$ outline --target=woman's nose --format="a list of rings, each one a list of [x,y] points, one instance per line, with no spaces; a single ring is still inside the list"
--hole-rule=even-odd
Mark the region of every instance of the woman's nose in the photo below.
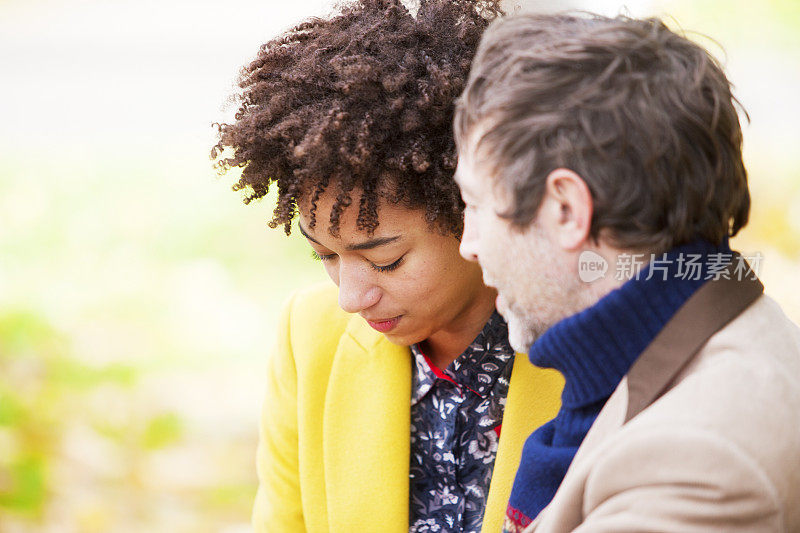
[[[349,265],[341,264],[339,272],[339,306],[345,311],[351,313],[358,313],[373,306],[379,301],[381,294],[381,289],[372,282],[372,277],[368,271],[360,265]]]

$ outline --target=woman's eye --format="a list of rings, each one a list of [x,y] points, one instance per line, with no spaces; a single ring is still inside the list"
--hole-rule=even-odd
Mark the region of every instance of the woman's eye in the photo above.
[[[401,256],[397,261],[388,265],[383,266],[379,265],[371,264],[372,268],[380,272],[390,272],[398,268],[402,263],[405,256]]]
[[[329,261],[335,258],[337,254],[320,254],[315,251],[312,248],[311,253],[311,257],[316,260],[320,261]]]

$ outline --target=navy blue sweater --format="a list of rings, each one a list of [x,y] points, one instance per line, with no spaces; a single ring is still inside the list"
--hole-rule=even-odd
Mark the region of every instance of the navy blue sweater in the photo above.
[[[528,524],[552,499],[584,437],[608,398],[635,361],[681,306],[709,277],[713,277],[718,265],[729,262],[730,249],[726,242],[718,247],[702,241],[673,249],[643,268],[640,274],[600,299],[596,304],[555,324],[533,344],[528,355],[535,366],[558,369],[565,377],[561,409],[555,418],[535,431],[526,441],[510,497],[505,531],[513,531]],[[696,270],[687,263],[687,258],[698,265]]]

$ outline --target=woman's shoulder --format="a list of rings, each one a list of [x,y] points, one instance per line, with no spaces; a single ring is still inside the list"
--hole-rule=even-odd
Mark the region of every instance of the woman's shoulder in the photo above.
[[[345,312],[338,306],[338,289],[332,282],[323,282],[295,291],[284,305],[283,313],[295,338],[308,338],[337,337],[344,333],[348,323],[354,316]]]
[[[347,314],[338,307],[338,288],[331,281],[324,281],[297,290],[289,297],[290,312],[293,316],[311,314],[318,315],[321,313],[333,313],[347,316]]]
[[[360,316],[344,312],[338,305],[338,288],[330,282],[310,286],[296,291],[292,294],[284,305],[279,328],[279,353],[290,354],[294,371],[315,383],[320,379],[325,379],[335,356],[343,339],[352,340],[353,334],[361,330],[359,322],[363,322]],[[371,332],[377,336],[381,335],[370,328]]]

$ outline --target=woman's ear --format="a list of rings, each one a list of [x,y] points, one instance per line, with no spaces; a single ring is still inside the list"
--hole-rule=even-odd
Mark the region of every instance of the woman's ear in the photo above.
[[[564,250],[575,251],[583,247],[589,237],[593,211],[593,200],[586,182],[574,171],[564,168],[558,168],[548,173],[538,222],[544,226],[555,243],[561,246]]]

